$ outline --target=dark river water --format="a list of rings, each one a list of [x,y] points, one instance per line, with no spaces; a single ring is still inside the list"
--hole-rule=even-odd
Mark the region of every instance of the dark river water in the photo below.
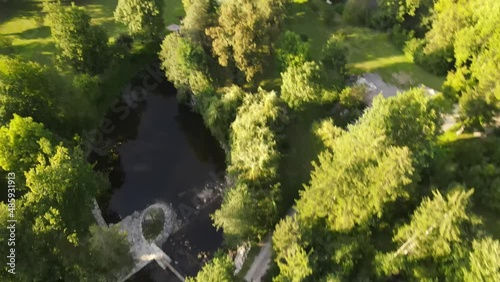
[[[213,227],[209,214],[220,206],[220,198],[215,198],[209,205],[197,200],[196,195],[206,187],[214,187],[222,184],[225,165],[224,152],[205,126],[201,116],[195,113],[188,107],[177,102],[175,89],[171,83],[163,81],[152,90],[144,93],[142,101],[130,104],[130,99],[126,98],[114,105],[106,116],[112,123],[115,129],[104,136],[105,143],[112,144],[113,152],[104,156],[94,153],[89,158],[96,163],[96,169],[109,173],[111,191],[98,200],[107,223],[115,223],[136,211],[139,211],[156,202],[165,202],[171,204],[184,226],[169,238],[162,248],[173,260],[177,269],[185,275],[195,275],[204,259],[209,258],[222,242],[222,235]],[[169,272],[162,269],[154,261],[128,281],[176,281]],[[143,85],[143,77],[148,74],[141,71],[124,90],[125,97],[131,93],[130,88]]]

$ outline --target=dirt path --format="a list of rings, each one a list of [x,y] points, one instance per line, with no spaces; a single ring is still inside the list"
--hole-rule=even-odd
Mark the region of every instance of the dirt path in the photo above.
[[[250,282],[260,282],[262,278],[266,273],[269,267],[271,261],[272,253],[272,233],[266,237],[265,242],[261,249],[259,253],[255,258],[250,268],[244,277],[245,281]],[[296,212],[292,207],[288,211],[286,216],[295,217]]]

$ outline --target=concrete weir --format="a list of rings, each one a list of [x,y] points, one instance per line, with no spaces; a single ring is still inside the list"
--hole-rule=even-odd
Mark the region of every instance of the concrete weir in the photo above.
[[[166,270],[167,268],[171,271],[178,277],[180,281],[184,281],[184,277],[171,265],[171,258],[157,245],[162,245],[172,233],[173,233],[181,226],[172,207],[164,203],[157,203],[148,207],[140,212],[136,211],[116,224],[121,230],[127,233],[127,237],[131,248],[130,252],[136,265],[131,270],[120,274],[118,281],[125,281],[135,274],[152,261],[155,260],[159,266]],[[163,230],[152,242],[148,242],[143,235],[142,222],[150,209],[159,209],[163,211],[165,215],[164,220]],[[94,200],[93,214],[97,222],[101,226],[108,226],[103,218],[97,202]]]

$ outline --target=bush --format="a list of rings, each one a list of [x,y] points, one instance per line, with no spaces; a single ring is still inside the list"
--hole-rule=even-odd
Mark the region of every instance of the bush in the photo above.
[[[413,38],[405,42],[403,50],[406,56],[410,58],[411,60],[415,62],[417,57],[423,52],[423,48],[425,45],[425,39]]]
[[[372,12],[368,21],[368,26],[375,29],[384,31],[392,28],[396,23],[393,17],[392,17],[383,10],[377,8],[376,10]]]
[[[345,5],[342,16],[345,21],[350,24],[357,25],[363,25],[367,24],[367,20],[369,17],[369,13],[368,4],[370,0],[348,0]]]
[[[306,41],[302,40],[301,36],[291,31],[286,31],[283,37],[280,41],[278,50],[277,51],[277,57],[279,61],[281,66],[281,70],[286,70],[290,66],[296,66],[302,64],[309,59],[309,54],[310,44]]]
[[[334,4],[332,8],[333,8],[334,11],[340,15],[342,15],[345,7],[345,4],[343,3],[338,3]]]
[[[468,129],[476,129],[481,130],[485,127],[492,123],[494,117],[498,112],[497,106],[498,102],[494,95],[489,95],[484,93],[480,93],[475,90],[470,90],[463,93],[459,100],[460,114],[460,119],[463,123]]]
[[[5,36],[1,36],[3,37],[0,37],[0,54],[9,55],[14,52],[13,43],[12,45],[13,40],[10,38]]]
[[[307,62],[298,66],[290,66],[285,72],[281,73],[282,78],[281,97],[288,105],[292,109],[301,111],[305,109],[306,105],[313,103],[317,103],[321,101],[322,85],[321,83],[322,79],[322,74],[320,66],[315,62]]]
[[[454,65],[453,61],[449,59],[451,50],[441,50],[435,51],[431,53],[427,53],[423,50],[427,42],[423,39],[413,38],[406,42],[404,49],[405,54],[411,58],[415,63],[419,65],[426,70],[434,74],[439,76],[446,75],[448,71],[452,69]]]
[[[322,17],[323,21],[327,24],[325,25],[331,26],[334,24],[335,20],[335,10],[331,7],[327,7],[323,10]]]
[[[347,62],[347,54],[348,50],[343,36],[333,34],[325,46],[322,51],[322,56],[321,61],[327,74],[328,79],[337,89],[341,89],[344,85],[347,72],[346,66]]]
[[[132,48],[133,44],[133,39],[130,35],[122,33],[117,38],[114,44],[114,49],[115,53],[118,57],[122,58],[129,54]]]
[[[394,26],[391,30],[389,34],[389,38],[392,42],[394,44],[400,48],[403,49],[408,41],[412,40],[414,37],[414,32],[405,30],[404,30],[399,24]]]
[[[348,87],[341,91],[340,95],[339,96],[340,100],[340,104],[345,107],[352,109],[360,109],[364,107],[365,105],[365,97],[367,92],[365,86],[351,86],[353,87]]]

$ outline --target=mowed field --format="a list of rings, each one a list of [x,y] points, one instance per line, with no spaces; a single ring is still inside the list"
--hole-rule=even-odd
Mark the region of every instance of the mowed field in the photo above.
[[[55,52],[55,46],[51,38],[50,29],[43,20],[42,5],[42,1],[29,1],[31,2],[21,3],[11,7],[0,9],[0,36],[13,39],[14,55],[19,58],[26,60],[31,60],[46,64],[50,64]],[[103,26],[110,37],[111,43],[120,33],[126,33],[127,29],[124,25],[115,22],[113,15],[113,11],[115,10],[118,0],[76,0],[74,4],[84,7],[91,17],[94,24]],[[164,16],[166,25],[179,22],[184,13],[182,6],[181,0],[165,0],[165,12]]]

